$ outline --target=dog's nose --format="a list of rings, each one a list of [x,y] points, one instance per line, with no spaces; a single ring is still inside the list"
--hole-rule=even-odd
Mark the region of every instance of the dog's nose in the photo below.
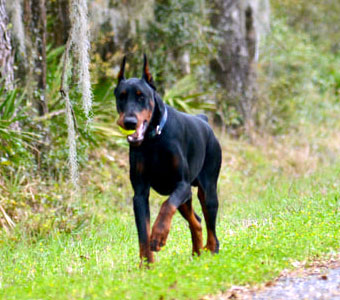
[[[124,118],[124,125],[127,130],[132,130],[136,129],[137,122],[137,118],[134,116],[128,116]]]

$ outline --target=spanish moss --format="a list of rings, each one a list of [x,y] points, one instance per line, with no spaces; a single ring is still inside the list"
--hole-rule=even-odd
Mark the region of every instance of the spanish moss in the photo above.
[[[78,59],[79,79],[78,83],[82,96],[82,102],[84,111],[87,118],[88,122],[90,121],[90,114],[92,106],[92,100],[93,96],[91,88],[90,76],[89,67],[90,63],[89,50],[90,50],[89,33],[88,21],[87,17],[88,11],[87,4],[86,0],[73,0],[72,3],[70,15],[70,19],[72,24],[71,35],[71,39],[76,55]]]
[[[22,16],[22,0],[11,0],[13,1],[8,1],[7,5],[10,15],[11,15],[12,29],[13,34],[19,45],[18,49],[21,56],[24,57],[26,56],[26,50],[25,41],[24,26]]]

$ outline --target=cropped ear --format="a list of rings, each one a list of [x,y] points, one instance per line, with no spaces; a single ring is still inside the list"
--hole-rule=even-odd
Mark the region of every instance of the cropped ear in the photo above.
[[[118,84],[123,80],[125,80],[124,72],[125,72],[126,57],[125,55],[121,64],[120,70],[118,76]]]
[[[149,67],[147,57],[145,53],[144,52],[144,57],[143,72],[142,79],[144,79],[155,91],[156,89],[152,76],[149,70]]]

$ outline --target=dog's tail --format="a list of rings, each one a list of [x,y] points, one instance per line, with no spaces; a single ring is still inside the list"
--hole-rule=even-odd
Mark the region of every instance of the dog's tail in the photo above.
[[[203,120],[207,122],[208,122],[208,117],[206,115],[202,114],[199,114],[196,116]]]

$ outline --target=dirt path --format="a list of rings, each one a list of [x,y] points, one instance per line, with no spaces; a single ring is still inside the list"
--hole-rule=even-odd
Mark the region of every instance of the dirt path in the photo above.
[[[329,299],[340,299],[340,268],[332,269],[322,275],[310,275],[306,277],[290,277],[279,279],[273,287],[257,293],[254,293],[252,299],[256,300],[271,299],[303,299],[314,300],[318,299],[322,300]]]
[[[284,271],[276,280],[268,282],[264,285],[260,287],[241,287],[235,286],[228,290],[226,293],[213,297],[214,300],[239,299],[266,300],[264,299],[287,300],[301,300],[303,299],[314,300],[318,299],[323,300],[340,300],[340,254],[326,261],[316,261],[308,267],[304,266],[305,265],[296,263],[297,270],[291,271]]]

